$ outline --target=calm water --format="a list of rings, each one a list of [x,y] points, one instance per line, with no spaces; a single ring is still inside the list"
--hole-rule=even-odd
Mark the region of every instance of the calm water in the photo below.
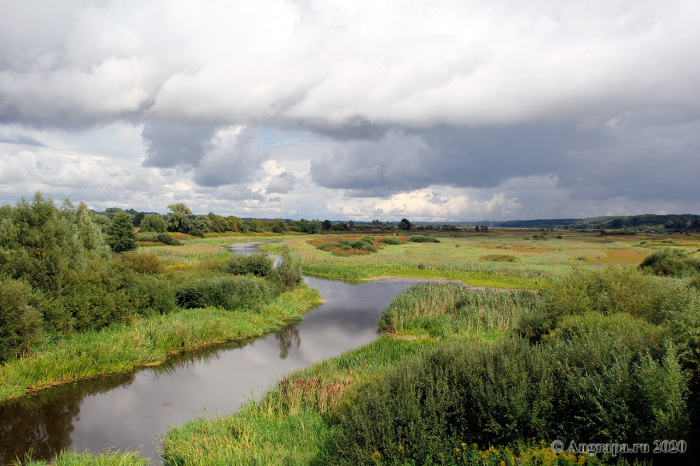
[[[254,341],[218,346],[172,358],[166,364],[140,370],[133,374],[99,378],[89,381],[65,385],[44,391],[38,395],[0,406],[0,464],[7,464],[31,450],[35,458],[52,459],[59,450],[67,448],[97,452],[107,448],[139,450],[159,464],[157,438],[171,426],[201,416],[234,413],[248,397],[260,395],[286,373],[355,348],[376,338],[376,322],[382,310],[393,297],[410,286],[408,282],[371,282],[356,284],[305,277],[305,283],[319,290],[327,302],[305,316],[302,322],[285,327],[277,333]],[[251,254],[258,243],[232,245],[231,249],[238,254]]]

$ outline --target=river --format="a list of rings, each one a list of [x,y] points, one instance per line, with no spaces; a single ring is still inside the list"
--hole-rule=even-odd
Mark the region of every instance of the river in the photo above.
[[[390,281],[350,283],[305,276],[304,283],[320,291],[325,303],[307,314],[302,322],[290,325],[273,334],[255,340],[214,346],[173,357],[160,366],[142,368],[134,373],[103,377],[55,387],[36,394],[0,405],[0,464],[8,464],[30,452],[33,458],[52,460],[60,450],[69,448],[80,451],[100,452],[107,448],[137,450],[155,464],[161,464],[158,439],[171,426],[199,417],[233,413],[250,397],[258,397],[285,374],[368,343],[377,337],[376,322],[382,311],[394,296],[411,286],[411,281],[394,282]],[[260,242],[231,244],[229,249],[238,254],[253,254]]]

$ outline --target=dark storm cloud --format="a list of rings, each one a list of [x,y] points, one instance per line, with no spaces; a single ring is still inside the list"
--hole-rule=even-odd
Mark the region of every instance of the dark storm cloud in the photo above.
[[[35,139],[29,136],[18,134],[5,135],[0,133],[0,143],[6,143],[22,145],[26,145],[40,147],[47,147],[46,145]]]
[[[171,168],[181,165],[192,167],[198,166],[206,151],[211,148],[211,141],[216,131],[216,127],[208,126],[191,127],[174,123],[150,120],[143,125],[142,137],[146,145],[146,150],[148,157],[144,162],[144,166],[163,168]]]
[[[261,168],[261,164],[270,157],[269,153],[260,149],[258,145],[257,127],[245,127],[232,141],[222,140],[203,157],[194,171],[193,180],[198,186],[212,187],[231,184],[238,184],[253,181],[255,175]]]
[[[572,153],[589,150],[612,139],[605,131],[583,131],[568,125],[520,125],[511,127],[483,128],[439,128],[430,130],[394,131],[378,142],[363,141],[353,144],[348,151],[340,151],[314,159],[311,165],[312,178],[318,184],[327,188],[348,190],[350,195],[355,197],[386,196],[439,184],[461,187],[484,188],[495,187],[509,178],[559,172],[564,164],[562,157]]]
[[[589,129],[580,129],[570,125],[524,125],[493,128],[441,128],[432,130],[392,132],[378,142],[357,142],[344,152],[340,150],[313,160],[311,166],[312,179],[323,187],[346,190],[349,197],[384,197],[440,184],[468,188],[497,188],[510,179],[552,175],[557,177],[557,187],[570,190],[569,198],[573,201],[604,201],[615,198],[627,198],[639,201],[668,201],[697,202],[697,175],[700,171],[700,120],[688,122],[638,127],[629,122],[618,125],[614,122]]]

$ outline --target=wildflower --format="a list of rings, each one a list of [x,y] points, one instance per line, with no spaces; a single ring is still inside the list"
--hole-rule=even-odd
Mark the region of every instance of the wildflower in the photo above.
[[[374,452],[373,455],[376,458],[381,458],[382,456],[381,454],[378,450]]]

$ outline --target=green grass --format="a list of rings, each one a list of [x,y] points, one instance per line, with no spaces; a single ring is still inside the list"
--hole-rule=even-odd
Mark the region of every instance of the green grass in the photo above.
[[[80,453],[77,453],[70,450],[67,450],[60,453],[54,462],[40,461],[32,461],[24,464],[28,466],[125,466],[146,466],[150,464],[150,460],[146,458],[141,458],[137,453],[126,451],[109,451],[94,455],[88,451]]]
[[[119,325],[95,332],[86,332],[40,347],[37,352],[0,366],[0,401],[25,395],[39,389],[66,382],[107,374],[130,372],[140,366],[162,363],[168,355],[209,345],[260,336],[280,328],[290,321],[300,320],[303,314],[319,304],[320,293],[302,284],[293,290],[283,294],[257,309],[230,311],[217,308],[189,309],[165,315],[137,320],[131,325]]]

